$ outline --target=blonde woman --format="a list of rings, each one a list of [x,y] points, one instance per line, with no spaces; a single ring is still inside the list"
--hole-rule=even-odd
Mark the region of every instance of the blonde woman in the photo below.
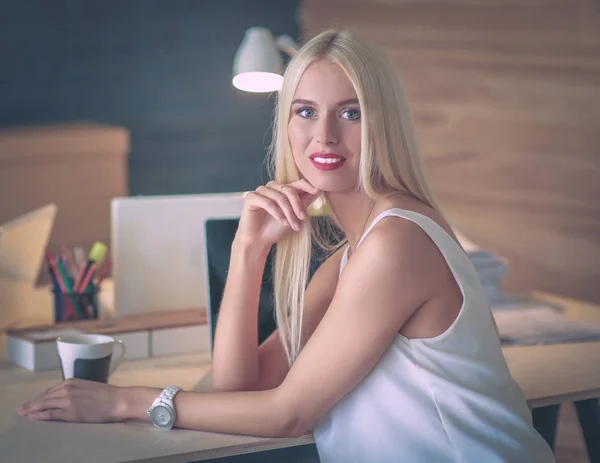
[[[483,288],[474,269],[436,203],[426,181],[411,119],[394,66],[379,49],[347,32],[327,31],[310,40],[290,61],[278,100],[272,150],[276,179],[248,194],[233,245],[230,267],[215,338],[212,394],[172,390],[175,421],[164,426],[263,436],[296,436],[313,432],[322,463],[378,462],[553,462],[552,450],[534,429],[522,391],[509,375]],[[149,420],[146,411],[162,391],[143,387],[122,388],[71,379],[20,408],[20,413],[41,420],[94,421]],[[306,209],[318,195],[325,201],[347,242],[323,263],[307,285],[311,243],[311,220]],[[277,245],[275,280],[277,331],[258,347],[256,319],[260,285],[268,251]]]

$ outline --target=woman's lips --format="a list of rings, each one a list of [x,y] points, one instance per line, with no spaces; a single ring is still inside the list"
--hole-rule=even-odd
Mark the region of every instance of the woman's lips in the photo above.
[[[345,161],[345,158],[341,156],[334,153],[314,153],[309,156],[314,167],[320,170],[325,171],[329,171],[334,170],[342,166]]]

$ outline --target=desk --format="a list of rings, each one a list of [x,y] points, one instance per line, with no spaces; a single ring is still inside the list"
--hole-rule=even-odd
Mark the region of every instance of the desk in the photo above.
[[[86,462],[90,463],[131,462],[189,462],[263,451],[312,443],[312,437],[308,436],[297,438],[259,438],[177,429],[167,432],[156,429],[150,423],[140,422],[98,424],[85,424],[54,422],[36,422],[16,415],[16,407],[61,381],[60,370],[35,373],[3,363],[0,367],[0,460],[4,463],[41,461],[48,463]],[[210,368],[208,354],[189,354],[185,355],[123,362],[110,378],[109,383],[123,386],[144,385],[154,387],[163,387],[169,384],[178,384],[186,390],[207,391],[210,386],[210,379],[206,374]]]
[[[518,347],[504,347],[503,351],[512,375],[524,390],[529,406],[532,410],[534,425],[553,449],[560,406],[566,402],[574,402],[584,437],[590,461],[600,461],[600,401],[600,342],[589,342],[540,346]],[[600,324],[600,307],[593,304],[540,292],[531,292],[533,298],[563,307],[565,317],[575,320]]]
[[[512,375],[525,392],[530,408],[540,407],[600,397],[600,342],[587,342],[583,343],[575,343],[535,346],[516,346],[504,347],[503,351]],[[532,292],[533,298],[561,306],[564,310],[564,315],[570,319],[600,324],[600,307],[593,304],[539,292]]]
[[[312,443],[311,436],[292,439],[270,439],[228,435],[176,429],[170,432],[163,432],[146,423],[80,424],[49,422],[34,422],[17,415],[15,411],[18,406],[60,381],[60,371],[34,373],[5,364],[0,365],[0,453],[3,462],[22,461],[66,462],[79,461],[106,463],[128,461],[188,462]],[[503,349],[511,373],[523,389],[530,407],[541,407],[600,396],[600,342],[546,346],[508,347]],[[136,385],[163,387],[171,383],[180,385],[187,390],[207,390],[209,385],[209,359],[206,353],[123,362],[110,379],[110,383],[123,386]],[[578,319],[600,320],[600,309],[592,305],[548,296],[550,301],[564,304],[567,316]]]

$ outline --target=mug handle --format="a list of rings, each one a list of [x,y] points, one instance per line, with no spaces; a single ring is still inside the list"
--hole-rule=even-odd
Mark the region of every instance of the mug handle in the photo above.
[[[120,351],[120,352],[117,358],[113,361],[108,374],[112,374],[114,370],[118,367],[124,358],[125,352],[126,350],[125,345],[122,340],[116,340],[115,342],[115,346],[119,345]]]

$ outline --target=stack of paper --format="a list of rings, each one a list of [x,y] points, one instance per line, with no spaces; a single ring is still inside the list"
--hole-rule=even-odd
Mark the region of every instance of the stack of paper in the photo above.
[[[491,252],[483,251],[468,252],[469,257],[473,264],[480,278],[482,284],[492,305],[503,302],[504,298],[501,286],[501,280],[508,270],[507,264]]]
[[[509,345],[527,345],[550,344],[572,342],[595,341],[600,339],[600,326],[568,319],[557,309],[540,304],[532,304],[508,309],[494,309],[493,313],[499,332],[502,344]]]
[[[484,289],[485,290],[492,305],[496,305],[504,302],[505,296],[501,288],[501,280],[508,271],[508,260],[488,250],[484,249],[472,242],[460,233],[456,233],[457,237],[475,268],[479,276]]]

